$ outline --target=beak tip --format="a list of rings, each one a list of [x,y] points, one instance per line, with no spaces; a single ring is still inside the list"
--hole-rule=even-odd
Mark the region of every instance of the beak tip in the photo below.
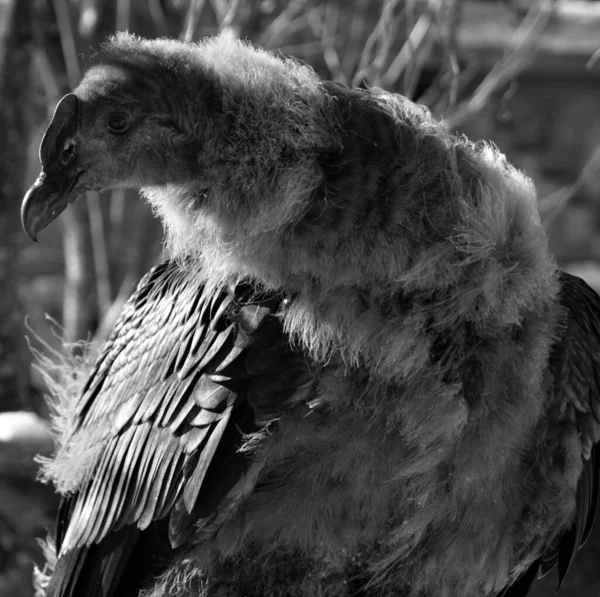
[[[22,222],[23,229],[30,240],[37,243],[38,241],[37,233],[33,230],[28,227],[25,222]]]
[[[21,221],[22,227],[26,234],[32,241],[37,242],[37,234],[34,226],[34,222],[31,216],[31,203],[30,198],[34,191],[36,185],[34,185],[27,193],[23,201],[21,208]]]

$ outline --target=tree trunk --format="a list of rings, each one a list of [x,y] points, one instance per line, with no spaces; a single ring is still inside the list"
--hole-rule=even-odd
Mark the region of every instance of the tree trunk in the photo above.
[[[19,248],[26,239],[20,225],[20,203],[23,196],[28,144],[27,139],[27,112],[30,102],[28,98],[31,49],[30,26],[30,2],[10,0],[0,3],[0,111],[0,200],[0,307],[0,410],[17,410],[31,407],[28,388],[28,354],[24,341],[24,314],[18,298],[17,271],[16,266]]]

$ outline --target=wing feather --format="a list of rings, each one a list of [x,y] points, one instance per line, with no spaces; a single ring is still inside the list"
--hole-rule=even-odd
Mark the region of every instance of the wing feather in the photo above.
[[[600,436],[600,353],[600,298],[584,281],[562,271],[560,275],[561,287],[560,301],[564,311],[560,337],[555,346],[550,359],[551,369],[554,375],[556,391],[560,393],[565,411],[570,414],[579,431],[582,454],[583,468],[577,484],[575,519],[570,529],[560,537],[554,552],[543,555],[542,572],[546,573],[556,565],[558,570],[558,590],[561,586],[579,549],[583,546],[592,528],[598,499],[598,479],[599,473],[596,458]]]
[[[587,520],[582,537],[582,545],[586,542],[593,527],[596,513],[596,506],[598,502],[599,474],[593,474],[593,471],[598,471],[598,452],[600,448],[599,444],[597,443],[593,446],[587,466],[591,469],[592,483],[591,493],[588,505],[587,516]]]
[[[179,458],[181,453],[179,443],[176,437],[170,436],[167,442],[160,442],[161,456],[160,466],[157,469],[153,481],[149,487],[150,491],[144,510],[137,523],[139,528],[144,529],[154,520],[158,518],[157,511],[162,509],[162,504],[158,503],[165,474],[173,460]]]
[[[245,493],[231,488],[248,485],[258,474],[247,475],[250,464],[245,454],[237,453],[243,433],[257,428],[252,420],[263,420],[265,412],[273,416],[292,406],[300,393],[304,396],[316,374],[302,354],[292,351],[279,319],[274,314],[281,306],[281,297],[258,296],[249,285],[239,285],[234,291],[208,292],[193,272],[173,262],[164,262],[149,273],[129,302],[93,369],[76,408],[76,423],[65,458],[81,449],[93,449],[97,455],[91,476],[63,501],[57,523],[57,536],[60,553],[57,586],[65,587],[74,595],[93,583],[86,579],[87,560],[95,547],[114,543],[117,535],[128,541],[135,541],[134,534],[119,535],[121,528],[132,526],[142,531],[159,519],[169,516],[169,534],[173,546],[179,545],[194,529],[200,511],[205,517],[227,496],[227,510],[232,510],[232,498]],[[109,588],[106,596],[115,590],[122,565],[102,546],[104,567],[95,572],[97,581]]]
[[[517,580],[511,585],[505,588],[497,597],[527,597],[533,583],[537,577],[540,566],[540,561],[538,560],[529,566],[523,574],[517,578]]]
[[[200,453],[198,458],[198,462],[192,476],[186,484],[183,494],[183,499],[186,510],[191,512],[195,503],[207,471],[229,419],[231,414],[231,406],[223,414],[214,427]]]

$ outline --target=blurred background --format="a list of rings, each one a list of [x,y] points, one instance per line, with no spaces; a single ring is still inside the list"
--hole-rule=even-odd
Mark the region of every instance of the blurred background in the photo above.
[[[148,37],[169,36],[191,41],[224,29],[271,50],[296,57],[312,65],[322,77],[356,85],[382,86],[425,104],[450,127],[477,139],[492,140],[511,160],[533,178],[539,190],[540,210],[549,234],[551,248],[562,267],[585,278],[595,289],[600,289],[600,21],[600,2],[577,0],[9,0],[0,0],[0,596],[30,597],[32,566],[42,560],[36,537],[43,536],[54,515],[57,500],[51,488],[35,483],[36,466],[33,455],[52,453],[52,441],[47,430],[48,408],[42,396],[64,368],[43,376],[34,364],[34,357],[83,365],[89,349],[82,348],[81,340],[103,341],[139,278],[161,257],[161,228],[135,192],[117,190],[105,195],[91,194],[77,202],[41,235],[39,244],[32,244],[21,230],[19,214],[21,198],[40,170],[36,150],[58,99],[76,85],[88,60],[107,36],[122,29]],[[577,559],[561,593],[566,597],[597,597],[600,593],[600,525]],[[553,595],[556,581],[553,574],[536,584],[531,597]]]

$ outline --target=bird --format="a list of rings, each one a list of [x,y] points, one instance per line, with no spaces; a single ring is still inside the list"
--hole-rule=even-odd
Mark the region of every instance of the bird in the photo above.
[[[120,33],[106,41],[76,89],[61,99],[40,145],[41,173],[25,196],[21,211],[23,227],[32,240],[82,193],[120,187],[138,187],[164,225],[167,257],[140,281],[79,391],[58,406],[54,423],[58,448],[40,473],[62,495],[53,536],[46,548],[48,565],[37,577],[39,594],[47,597],[286,596],[525,597],[537,577],[557,569],[559,586],[592,528],[598,493],[600,298],[583,280],[558,269],[540,219],[535,185],[493,145],[451,132],[424,107],[381,88],[356,89],[320,78],[309,66],[222,33],[192,44]]]

